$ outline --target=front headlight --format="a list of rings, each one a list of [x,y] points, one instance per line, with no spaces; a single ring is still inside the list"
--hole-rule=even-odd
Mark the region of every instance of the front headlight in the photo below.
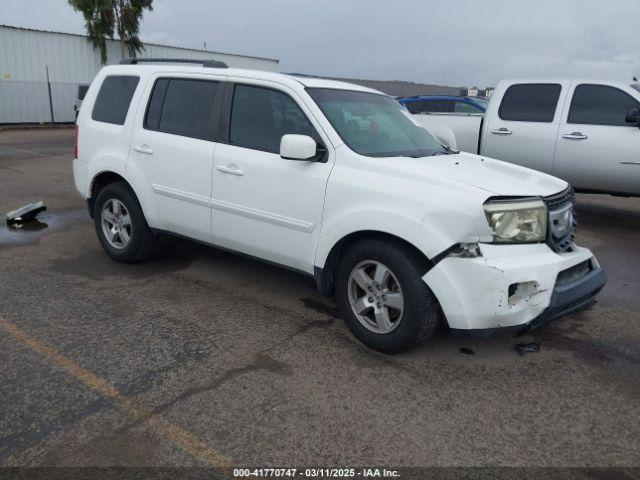
[[[528,201],[496,201],[485,204],[484,209],[489,224],[493,232],[493,242],[498,243],[526,243],[541,242],[545,240],[547,235],[547,208],[542,200],[530,200]]]

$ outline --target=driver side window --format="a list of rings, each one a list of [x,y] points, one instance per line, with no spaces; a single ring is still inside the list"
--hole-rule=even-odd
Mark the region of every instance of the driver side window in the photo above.
[[[615,126],[630,126],[625,120],[626,113],[631,109],[640,107],[640,103],[628,94],[618,88],[602,85],[583,84],[576,87],[572,101],[567,122],[571,124],[581,124]]]
[[[285,93],[268,88],[245,85],[235,85],[232,107],[229,140],[231,144],[241,147],[273,153],[279,153],[281,137],[286,134],[294,134],[307,135],[315,138],[315,130],[305,115],[292,98]]]

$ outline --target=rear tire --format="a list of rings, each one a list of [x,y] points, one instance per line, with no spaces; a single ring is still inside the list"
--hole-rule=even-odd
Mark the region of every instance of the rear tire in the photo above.
[[[94,207],[94,225],[99,240],[103,248],[110,257],[118,262],[133,263],[147,258],[153,251],[155,243],[155,237],[147,223],[137,198],[129,186],[122,182],[115,182],[107,185],[98,192]]]
[[[380,239],[372,239],[359,242],[352,246],[340,257],[336,272],[336,297],[338,306],[347,325],[356,338],[370,348],[385,353],[398,353],[412,348],[433,336],[441,323],[440,313],[437,301],[428,287],[421,278],[428,268],[424,260],[417,253],[398,242]]]

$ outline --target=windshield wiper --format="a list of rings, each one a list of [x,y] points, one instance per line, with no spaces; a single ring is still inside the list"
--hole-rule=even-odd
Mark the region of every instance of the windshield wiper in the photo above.
[[[461,151],[451,149],[451,148],[445,145],[442,145],[444,150],[437,150],[430,156],[444,155],[455,154],[459,154],[460,152]]]

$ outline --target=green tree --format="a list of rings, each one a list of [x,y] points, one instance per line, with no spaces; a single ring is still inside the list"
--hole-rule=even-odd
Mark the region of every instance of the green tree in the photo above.
[[[151,11],[153,0],[68,0],[69,4],[77,11],[81,12],[84,17],[88,37],[95,49],[99,49],[103,65],[107,60],[107,50],[106,37],[113,39],[116,33],[120,42],[121,54],[124,59],[126,49],[131,57],[135,57],[137,53],[143,50],[143,45],[139,38],[139,25],[145,9]]]

